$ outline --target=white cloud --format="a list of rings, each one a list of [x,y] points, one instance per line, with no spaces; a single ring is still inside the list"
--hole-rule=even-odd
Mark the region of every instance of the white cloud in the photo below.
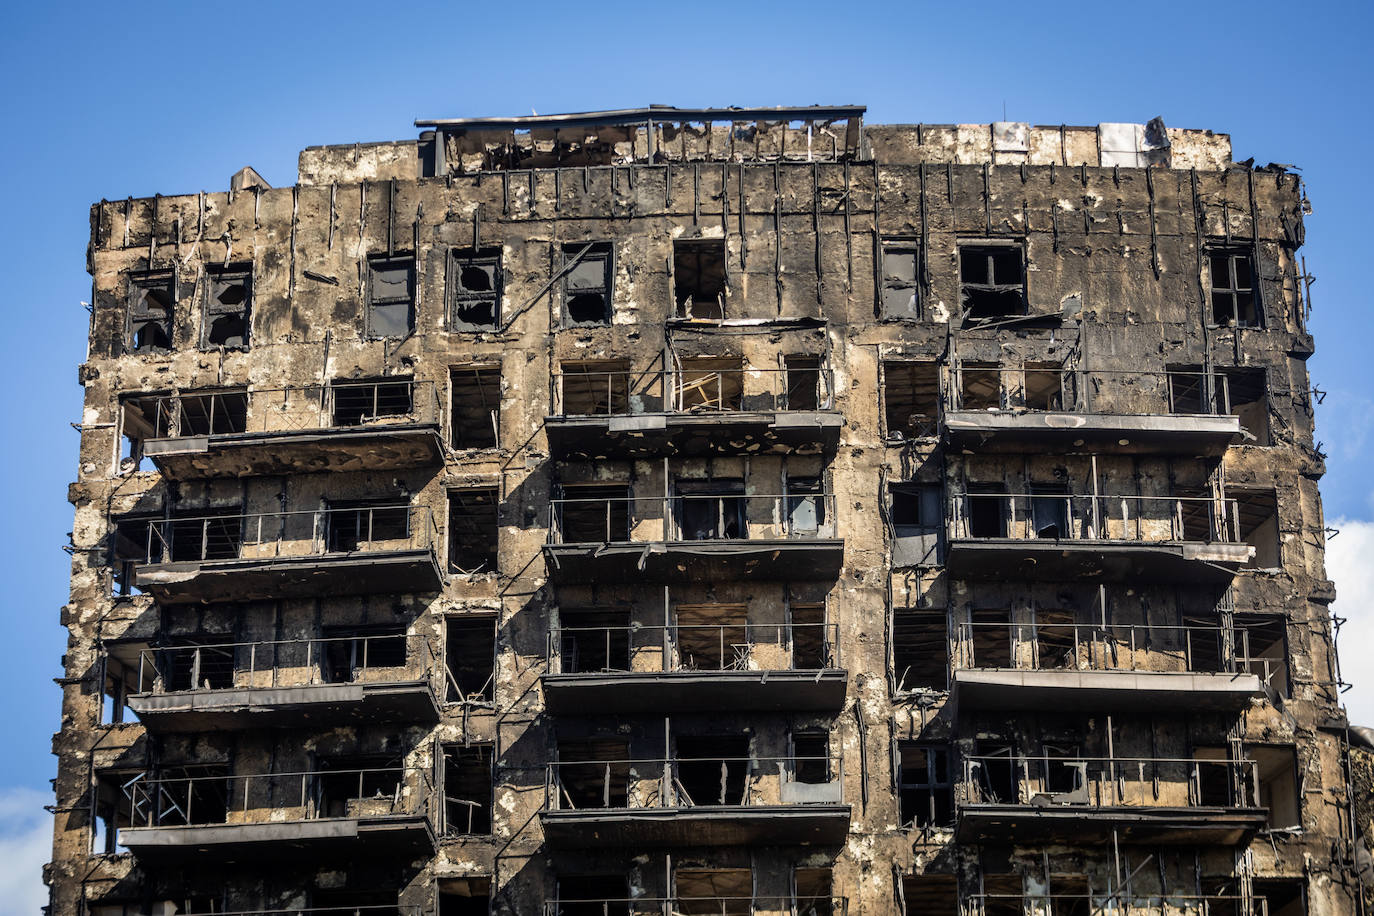
[[[1346,620],[1339,633],[1338,643],[1343,677],[1356,685],[1342,696],[1352,724],[1374,727],[1374,671],[1370,668],[1374,659],[1374,522],[1338,519],[1329,523],[1340,531],[1339,535],[1328,540],[1326,556],[1327,575],[1335,582],[1338,598],[1331,611]]]
[[[43,805],[51,803],[51,795],[29,788],[0,788],[0,864],[0,916],[36,916],[48,901],[47,888],[42,884],[41,868],[51,857],[53,821]]]

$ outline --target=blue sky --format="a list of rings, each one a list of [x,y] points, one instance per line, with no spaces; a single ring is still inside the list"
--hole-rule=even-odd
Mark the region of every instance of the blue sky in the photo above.
[[[356,3],[58,3],[18,5],[8,12],[0,46],[7,139],[0,150],[5,205],[0,230],[9,265],[7,334],[1,335],[5,430],[3,549],[9,658],[0,668],[0,695],[9,698],[6,754],[0,757],[0,802],[43,790],[55,771],[48,740],[59,724],[57,677],[65,636],[57,617],[66,596],[67,485],[75,476],[80,395],[75,368],[83,359],[89,279],[83,268],[89,204],[100,199],[225,189],[231,173],[249,163],[274,184],[292,184],[297,152],[306,145],[413,137],[413,118],[546,113],[662,103],[681,106],[866,103],[870,122],[986,122],[1005,118],[1046,124],[1149,120],[1231,133],[1237,158],[1301,166],[1316,213],[1308,222],[1306,257],[1315,285],[1313,382],[1326,392],[1317,435],[1330,459],[1323,487],[1328,522],[1343,529],[1332,543],[1332,569],[1338,574],[1347,673],[1359,670],[1374,645],[1365,584],[1372,586],[1365,544],[1374,549],[1374,495],[1364,454],[1374,446],[1374,396],[1363,372],[1374,328],[1365,295],[1369,256],[1365,209],[1372,196],[1371,58],[1367,51],[1374,6],[1367,3],[1077,4],[792,3],[774,6],[741,3],[443,4],[414,1],[397,7]],[[1348,694],[1356,720],[1374,724],[1374,683]],[[19,891],[0,895],[0,912],[32,912]]]

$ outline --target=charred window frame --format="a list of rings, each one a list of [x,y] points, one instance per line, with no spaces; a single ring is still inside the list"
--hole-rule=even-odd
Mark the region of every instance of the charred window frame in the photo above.
[[[493,746],[489,744],[457,745],[447,744],[442,746],[444,762],[444,835],[449,836],[474,836],[489,835],[492,830],[493,774]]]
[[[834,777],[831,764],[830,743],[830,733],[824,728],[806,728],[793,731],[789,736],[791,763],[791,775],[794,781],[805,784],[818,785],[830,782]]]
[[[164,517],[160,515],[139,514],[120,516],[113,519],[113,529],[110,535],[109,557],[112,574],[112,594],[117,597],[125,597],[143,594],[136,584],[136,567],[141,564],[153,562],[160,557],[161,545],[154,527],[163,523]]]
[[[724,239],[675,240],[673,252],[673,279],[675,315],[681,318],[704,320],[723,320],[725,316],[725,301],[728,290],[726,278],[726,245]]]
[[[448,515],[449,563],[451,572],[464,575],[496,572],[498,568],[498,491],[493,487],[450,489],[448,495],[449,510]]]
[[[494,700],[496,662],[496,616],[481,614],[464,615],[445,617],[445,702],[485,705]]]
[[[253,281],[251,265],[231,265],[227,267],[207,268],[205,296],[202,313],[201,349],[248,349],[250,342],[251,312]]]
[[[920,279],[922,266],[920,245],[917,240],[906,238],[883,238],[879,247],[879,317],[883,319],[921,319]]]
[[[1024,244],[1019,241],[980,240],[975,242],[961,242],[958,246],[961,308],[966,321],[980,321],[1027,315],[1025,257]]]
[[[327,548],[329,552],[354,552],[373,542],[407,540],[411,537],[410,510],[403,495],[366,499],[329,500],[326,527]]]
[[[501,392],[501,365],[450,367],[450,446],[456,450],[497,448],[499,444],[499,423]]]
[[[568,326],[603,326],[611,323],[614,267],[613,244],[608,242],[566,244],[562,251],[564,324]]]
[[[415,292],[415,260],[412,255],[397,256],[376,256],[368,258],[365,335],[371,339],[398,338],[409,336],[414,330],[415,322],[414,296]]]
[[[1264,328],[1264,321],[1262,303],[1256,276],[1253,252],[1248,248],[1223,245],[1208,245],[1205,250],[1211,325],[1221,327]]]
[[[891,562],[893,566],[933,566],[943,564],[943,539],[944,535],[943,490],[939,484],[907,482],[890,482],[888,486],[888,503],[887,507],[891,538]]]
[[[881,399],[883,404],[884,434],[886,439],[895,441],[931,438],[939,436],[940,396],[939,364],[933,360],[887,360],[882,363]]]
[[[906,694],[921,690],[948,690],[949,668],[949,640],[947,612],[943,610],[898,608],[892,614],[892,656],[894,693]]]
[[[150,352],[171,350],[173,345],[173,326],[176,298],[176,279],[174,273],[168,271],[129,276],[127,344],[132,352]]]
[[[951,771],[951,749],[946,745],[933,745],[925,743],[904,741],[898,743],[898,787],[901,825],[926,829],[952,826],[954,817],[953,794],[953,781]]]
[[[456,331],[479,331],[496,329],[500,322],[500,304],[503,290],[502,251],[498,248],[467,249],[450,249],[448,261],[448,294],[449,328]]]

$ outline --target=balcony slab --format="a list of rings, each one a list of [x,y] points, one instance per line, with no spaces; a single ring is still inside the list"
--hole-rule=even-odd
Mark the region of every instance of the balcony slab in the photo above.
[[[1218,457],[1242,435],[1238,416],[1186,415],[1148,415],[1126,416],[1088,413],[991,410],[945,412],[943,419],[944,438],[951,447],[970,452],[1024,452],[1029,448],[1036,452],[1081,452],[1099,454],[1144,454]]]
[[[547,674],[542,677],[547,711],[555,715],[622,714],[713,711],[727,708],[743,712],[781,712],[841,709],[846,695],[847,671],[843,669],[753,671],[749,670]]]
[[[226,434],[153,439],[144,442],[144,453],[164,476],[173,480],[229,478],[327,472],[370,471],[442,466],[445,452],[438,424],[401,424],[366,427],[345,427],[298,431]]]
[[[1016,669],[960,669],[953,672],[954,697],[961,710],[1038,710],[1043,709],[1144,711],[1163,708],[1175,708],[1233,712],[1248,707],[1252,699],[1266,696],[1257,674],[1091,670]]]

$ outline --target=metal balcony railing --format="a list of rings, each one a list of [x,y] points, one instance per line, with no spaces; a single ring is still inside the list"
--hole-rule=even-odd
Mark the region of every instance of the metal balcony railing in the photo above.
[[[162,396],[145,400],[153,439],[229,434],[287,432],[393,424],[436,424],[440,419],[439,397],[435,383],[407,378],[388,378],[363,381],[341,381],[318,385],[259,389],[238,389]]]
[[[1010,410],[1115,415],[1178,415],[1223,416],[1232,414],[1229,381],[1225,375],[1198,371],[1153,371],[1062,368],[1029,366],[1022,368],[965,366],[953,375],[953,383],[944,392],[945,409],[952,411]]]
[[[838,625],[829,623],[755,624],[741,622],[732,624],[637,625],[552,628],[546,644],[546,662],[551,673],[574,674],[640,671],[685,671],[808,670],[839,667]]]
[[[813,411],[834,409],[833,371],[826,367],[698,369],[687,367],[677,370],[603,370],[567,371],[553,374],[553,416],[610,416],[651,413],[734,411]]]
[[[958,628],[960,665],[965,668],[1127,671],[1235,672],[1240,660],[1249,660],[1249,632],[1218,626],[1175,626],[1062,623],[997,622],[962,622]]]
[[[1240,531],[1239,512],[1235,501],[1200,497],[1071,494],[1039,492],[1022,493],[966,493],[955,497],[956,515],[952,525],[954,538],[991,538],[1152,542],[1183,541],[1244,543]]]
[[[432,512],[427,506],[383,505],[253,514],[226,514],[178,517],[140,521],[136,533],[121,524],[122,561],[140,564],[236,559],[270,559],[399,550],[435,550],[440,535]]]
[[[799,492],[781,495],[764,495],[729,492],[681,494],[669,496],[564,498],[551,500],[549,543],[606,543],[640,541],[703,541],[773,539],[815,539],[835,537],[835,498],[831,492]]]
[[[785,757],[725,757],[560,761],[548,764],[546,775],[546,810],[606,810],[656,808],[686,808],[702,806],[748,807],[794,804],[841,804],[843,799],[843,759],[836,756],[793,756]]]
[[[435,797],[429,772],[421,767],[392,767],[347,769],[244,775],[207,775],[173,778],[142,775],[122,785],[129,804],[129,827],[142,827],[295,822],[332,818],[369,818],[424,815],[433,820]]]
[[[968,905],[964,911],[972,916],[1110,916],[1232,916],[1268,916],[1267,900],[1236,895],[1208,895],[1125,893],[1104,892],[1096,895],[1053,894],[1037,895],[990,894],[972,895],[965,898]]]
[[[143,649],[140,653],[137,682],[144,691],[155,694],[202,689],[259,688],[292,687],[329,684],[435,679],[437,667],[435,653],[426,636],[398,633],[368,634],[306,639],[212,643]]]
[[[989,755],[964,758],[963,778],[969,804],[1158,807],[1259,807],[1259,775],[1256,761],[1194,758],[1084,757],[1047,752],[1037,756],[1013,755]]]
[[[580,899],[562,898],[545,901],[544,916],[844,916],[848,913],[846,897],[789,897],[733,896],[695,897],[679,896],[666,898],[652,897]]]

